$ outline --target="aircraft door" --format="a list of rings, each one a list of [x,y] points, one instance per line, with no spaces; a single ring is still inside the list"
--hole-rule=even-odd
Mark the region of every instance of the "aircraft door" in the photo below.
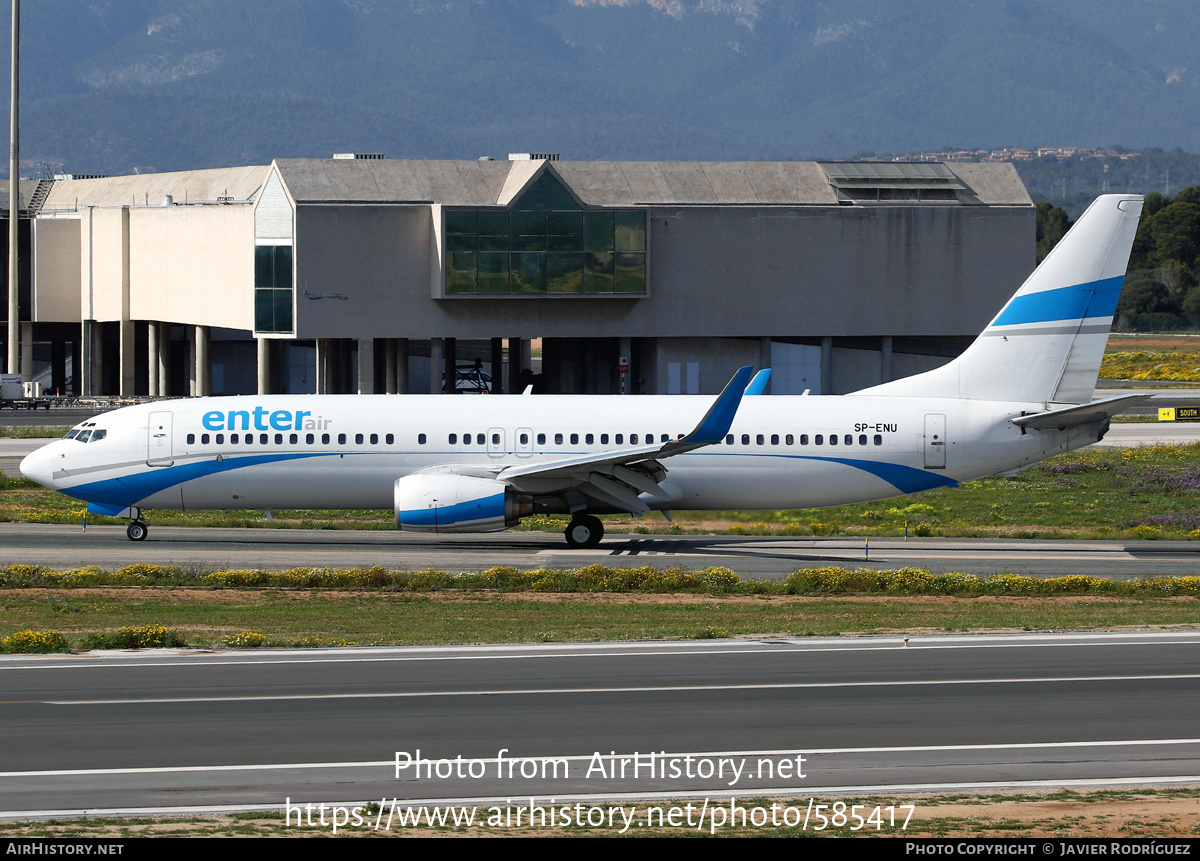
[[[533,434],[530,428],[517,428],[514,436],[515,446],[515,452],[518,456],[527,457],[531,456],[533,451]]]
[[[153,467],[164,467],[173,465],[173,439],[172,424],[173,414],[169,410],[150,413],[147,431],[147,465]]]
[[[946,416],[942,414],[926,414],[925,419],[924,450],[924,465],[926,469],[944,469],[946,465]]]
[[[505,431],[501,428],[490,428],[488,431],[487,448],[488,456],[496,458],[504,456],[506,452],[505,443]]]

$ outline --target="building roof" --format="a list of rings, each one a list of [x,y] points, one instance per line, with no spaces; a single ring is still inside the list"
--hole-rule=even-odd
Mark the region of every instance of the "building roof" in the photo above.
[[[817,162],[635,162],[363,160],[283,159],[275,162],[290,195],[298,203],[434,203],[449,206],[492,206],[509,204],[546,164],[582,202],[595,206],[837,206],[838,196],[825,171]],[[918,165],[921,171],[955,178],[954,187],[964,188],[963,201],[995,205],[1032,205],[1020,179],[1011,164]]]
[[[254,200],[269,175],[270,166],[237,167],[165,173],[142,174],[90,179],[56,180],[41,210],[60,210],[91,206],[160,205],[168,194],[177,202],[215,202],[222,198],[234,201]]]
[[[296,203],[432,204],[472,207],[509,205],[544,167],[555,172],[584,205],[609,207],[642,206],[838,206],[837,176],[861,174],[864,166],[852,163],[780,162],[730,162],[490,161],[278,159],[274,163],[290,196]],[[54,211],[90,206],[159,205],[168,194],[176,203],[255,200],[269,174],[270,166],[239,167],[54,182],[42,209]],[[890,166],[894,172],[912,169],[950,180],[964,203],[1029,206],[1033,204],[1012,164],[955,163],[951,164]]]
[[[39,185],[39,180],[19,180],[18,188],[19,198],[19,212],[25,212]],[[0,212],[7,214],[9,207],[9,193],[8,181],[4,180],[0,185]]]

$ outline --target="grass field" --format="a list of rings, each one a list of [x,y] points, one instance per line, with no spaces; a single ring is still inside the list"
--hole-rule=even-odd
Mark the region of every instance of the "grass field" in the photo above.
[[[1200,336],[1130,335],[1111,335],[1100,371],[1101,380],[1132,380],[1142,382],[1200,383]]]
[[[523,593],[422,594],[265,589],[231,591],[175,589],[112,589],[66,590],[25,589],[0,592],[3,614],[0,637],[20,630],[59,631],[76,648],[91,634],[158,624],[176,631],[190,647],[226,646],[243,631],[262,635],[269,646],[297,646],[560,642],[635,639],[704,639],[744,636],[915,635],[972,631],[1083,630],[1194,625],[1200,613],[1200,601],[1193,597],[1150,598],[1060,597],[841,596],[837,597]]]

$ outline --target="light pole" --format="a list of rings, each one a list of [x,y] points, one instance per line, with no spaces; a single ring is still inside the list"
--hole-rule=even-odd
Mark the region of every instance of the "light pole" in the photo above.
[[[18,261],[19,189],[18,102],[19,80],[19,34],[20,0],[12,0],[11,53],[9,196],[9,256],[8,311],[8,352],[7,365],[8,373],[15,374],[19,372],[19,275]]]

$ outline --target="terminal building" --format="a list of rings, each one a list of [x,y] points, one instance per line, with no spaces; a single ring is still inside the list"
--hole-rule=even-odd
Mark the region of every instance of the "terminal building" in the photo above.
[[[22,373],[61,393],[132,396],[322,392],[386,393],[478,390],[519,393],[529,385],[548,393],[716,393],[739,365],[773,366],[770,393],[843,393],[931,368],[960,353],[1034,267],[1036,212],[1018,176],[1009,164],[701,163],[572,162],[536,155],[499,160],[439,161],[382,158],[278,159],[270,165],[37,183],[37,199],[21,203],[31,222],[31,289],[22,310]],[[534,377],[529,345],[540,338],[542,373]]]

